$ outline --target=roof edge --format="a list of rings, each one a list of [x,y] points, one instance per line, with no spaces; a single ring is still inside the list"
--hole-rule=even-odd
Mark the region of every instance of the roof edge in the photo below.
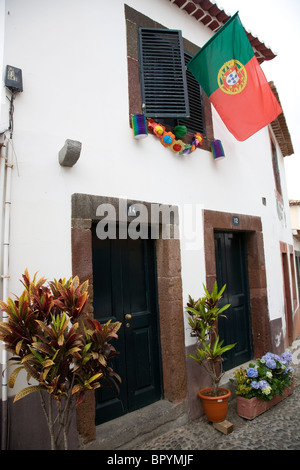
[[[168,0],[173,4],[191,16],[195,18],[195,20],[203,24],[214,32],[217,32],[232,16],[228,15],[225,11],[209,0]],[[252,33],[245,30],[249,41],[253,49],[259,63],[261,64],[265,61],[271,60],[276,57],[276,54],[268,47],[256,37],[252,35]]]

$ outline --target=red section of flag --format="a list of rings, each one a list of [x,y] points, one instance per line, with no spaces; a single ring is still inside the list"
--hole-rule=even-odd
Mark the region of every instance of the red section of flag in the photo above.
[[[234,135],[237,140],[241,141],[245,140],[269,124],[281,114],[282,110],[270,87],[268,82],[255,56],[245,65],[247,76],[247,84],[243,90],[239,93],[231,94],[224,92],[220,87],[209,96],[210,100],[226,126],[230,132]]]

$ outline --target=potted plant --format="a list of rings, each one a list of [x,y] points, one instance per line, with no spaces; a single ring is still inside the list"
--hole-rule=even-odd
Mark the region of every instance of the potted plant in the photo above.
[[[292,355],[288,350],[280,356],[269,352],[249,365],[247,369],[243,367],[238,368],[234,373],[234,379],[230,380],[236,384],[237,407],[237,413],[242,417],[248,419],[252,419],[264,412],[288,396],[293,392],[293,368],[291,367]]]
[[[201,399],[207,418],[212,422],[220,422],[225,420],[228,408],[228,399],[231,393],[229,390],[219,387],[220,380],[223,375],[222,366],[223,359],[222,355],[233,348],[235,344],[223,346],[223,342],[217,334],[217,321],[219,316],[226,316],[222,313],[229,308],[231,304],[227,304],[220,308],[217,306],[227,285],[224,285],[219,292],[216,281],[210,294],[204,284],[203,286],[206,295],[196,301],[190,296],[186,309],[189,316],[188,320],[191,331],[191,336],[196,337],[196,355],[190,354],[188,355],[202,365],[211,378],[212,387],[201,390],[198,393]]]
[[[77,276],[45,284],[45,278],[31,280],[26,269],[23,278],[24,289],[20,297],[15,300],[8,298],[6,303],[0,300],[0,307],[7,315],[6,321],[0,323],[0,338],[4,343],[8,351],[12,353],[11,362],[16,367],[9,377],[8,386],[12,388],[20,371],[24,371],[27,376],[28,386],[18,392],[15,396],[14,402],[33,392],[39,392],[43,411],[47,422],[51,441],[51,449],[68,449],[68,433],[75,406],[81,403],[86,393],[101,386],[103,380],[110,380],[118,389],[116,381],[121,382],[120,377],[111,369],[110,360],[118,353],[110,343],[113,338],[118,338],[117,332],[122,324],[118,322],[101,325],[98,321],[90,319],[83,313],[88,297],[88,281],[80,283]],[[34,384],[28,383],[34,379]],[[45,399],[48,395],[48,405]]]

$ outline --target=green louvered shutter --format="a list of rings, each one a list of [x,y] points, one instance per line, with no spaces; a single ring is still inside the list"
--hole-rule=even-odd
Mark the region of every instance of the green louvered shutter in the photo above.
[[[176,118],[189,116],[189,107],[184,55],[181,31],[164,29],[139,28],[139,49],[140,71],[142,102],[142,112],[148,117],[156,118],[163,117],[171,117]]]

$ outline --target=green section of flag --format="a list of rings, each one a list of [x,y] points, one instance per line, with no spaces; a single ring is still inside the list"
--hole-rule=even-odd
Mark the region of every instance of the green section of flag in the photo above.
[[[206,93],[208,97],[219,88],[217,79],[220,68],[228,61],[232,59],[240,61],[245,66],[254,55],[253,50],[245,32],[237,12],[227,22],[201,49],[190,61],[186,66],[194,76]]]

